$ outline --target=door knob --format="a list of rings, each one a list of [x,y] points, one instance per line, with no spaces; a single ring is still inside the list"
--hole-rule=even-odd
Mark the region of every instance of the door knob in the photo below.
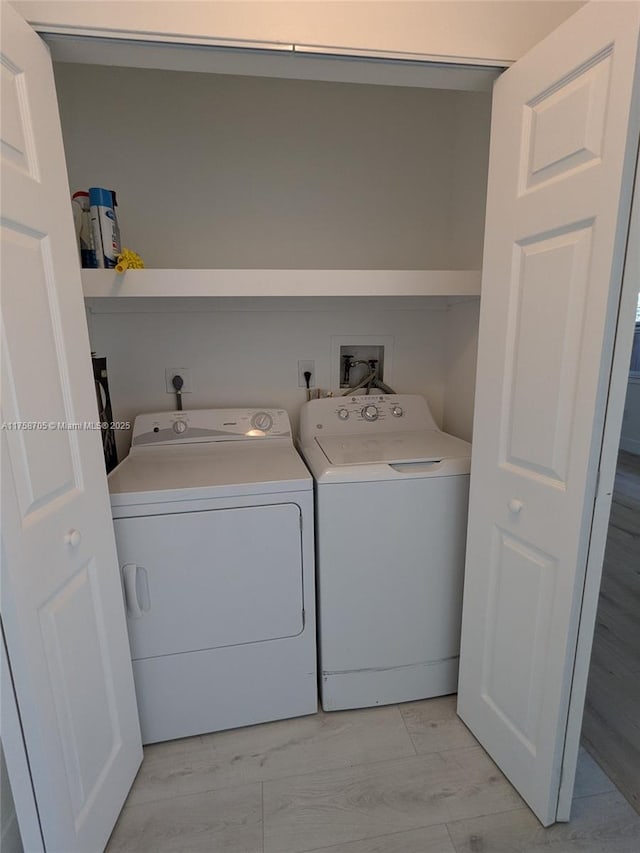
[[[65,544],[69,545],[72,547],[76,547],[80,544],[82,536],[80,532],[76,529],[71,529],[65,534],[64,539]]]
[[[517,499],[513,498],[508,501],[508,507],[510,512],[516,514],[520,513],[523,507],[523,502]]]

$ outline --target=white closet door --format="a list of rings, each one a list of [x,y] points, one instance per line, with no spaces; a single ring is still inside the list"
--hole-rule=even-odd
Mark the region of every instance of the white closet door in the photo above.
[[[1,230],[2,276],[2,619],[44,840],[47,853],[91,853],[103,850],[141,760],[142,750],[123,605],[99,430],[61,428],[66,423],[96,422],[97,409],[53,76],[48,48],[6,2],[2,2],[2,109],[1,140],[2,213]]]
[[[545,825],[555,819],[600,450],[638,137],[639,101],[637,67],[640,3],[589,3],[505,73],[495,84],[494,96],[468,534],[458,712]]]

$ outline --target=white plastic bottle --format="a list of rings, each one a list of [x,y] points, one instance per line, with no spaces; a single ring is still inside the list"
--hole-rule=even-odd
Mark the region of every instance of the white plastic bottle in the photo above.
[[[72,204],[74,219],[75,230],[80,254],[81,266],[84,268],[95,268],[97,264],[96,254],[94,245],[90,211],[89,193],[86,191],[78,191],[73,194],[72,199]]]

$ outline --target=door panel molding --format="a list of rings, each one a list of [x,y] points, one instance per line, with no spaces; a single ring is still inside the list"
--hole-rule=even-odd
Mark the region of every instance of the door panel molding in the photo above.
[[[530,99],[525,108],[520,185],[520,195],[539,189],[549,182],[565,178],[577,171],[596,165],[600,162],[604,137],[607,96],[609,91],[613,45],[609,45],[600,52],[546,90]]]
[[[565,489],[569,470],[570,440],[575,412],[575,389],[584,334],[584,305],[588,295],[592,221],[572,227],[517,241],[514,250],[514,265],[511,283],[506,358],[508,391],[504,399],[503,421],[507,422],[503,459],[512,472],[526,476],[531,472],[549,485]],[[557,281],[569,281],[567,289],[557,287]],[[540,333],[544,329],[544,346],[540,347]]]

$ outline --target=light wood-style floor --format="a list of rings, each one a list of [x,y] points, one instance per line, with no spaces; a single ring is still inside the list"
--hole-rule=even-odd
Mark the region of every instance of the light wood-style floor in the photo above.
[[[640,818],[586,752],[581,750],[571,823],[544,829],[455,714],[455,696],[402,705],[316,715],[146,747],[143,764],[107,849],[111,853],[308,853],[542,853],[637,853],[640,849]]]
[[[604,563],[583,725],[583,743],[640,814],[640,457],[622,451],[619,456]]]

